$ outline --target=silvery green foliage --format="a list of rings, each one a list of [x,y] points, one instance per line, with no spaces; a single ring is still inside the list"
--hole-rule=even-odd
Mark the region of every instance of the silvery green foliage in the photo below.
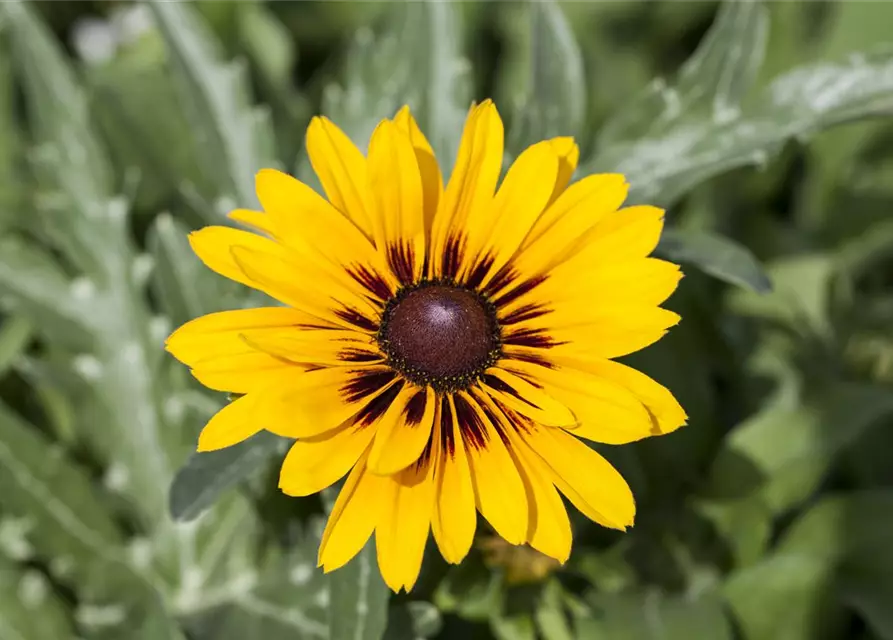
[[[632,186],[631,201],[669,206],[703,181],[739,166],[764,166],[788,139],[807,140],[812,133],[837,124],[893,111],[893,58],[889,49],[854,55],[839,62],[825,62],[787,72],[754,93],[751,87],[763,60],[769,24],[765,5],[756,0],[732,0],[723,4],[711,29],[672,85],[657,78],[636,101],[622,109],[601,131],[594,154],[582,163],[581,172],[613,171],[625,174]],[[767,281],[747,249],[730,246],[728,241],[704,229],[692,243],[680,234],[660,248],[669,258],[692,263],[721,278],[758,291],[768,291]]]
[[[176,470],[194,446],[197,427],[220,406],[221,399],[203,392],[163,353],[162,342],[173,323],[215,310],[228,300],[213,295],[217,278],[198,267],[185,242],[185,230],[169,216],[159,216],[152,229],[151,256],[138,253],[130,239],[128,198],[120,194],[102,143],[94,134],[85,95],[66,58],[26,4],[7,3],[2,6],[34,125],[33,175],[41,187],[31,214],[19,216],[26,232],[43,241],[39,245],[22,233],[2,238],[0,280],[5,306],[28,320],[49,349],[47,358],[26,360],[19,366],[29,378],[60,393],[75,432],[70,438],[88,443],[106,473],[97,483],[60,447],[7,410],[0,411],[0,449],[3,522],[13,559],[46,561],[57,581],[78,593],[78,609],[54,613],[55,596],[30,573],[13,566],[4,571],[3,589],[18,587],[23,608],[40,600],[48,615],[24,627],[27,611],[16,609],[6,597],[0,622],[24,637],[68,638],[72,626],[91,636],[132,637],[135,629],[146,638],[177,638],[182,628],[202,637],[229,638],[262,637],[329,637],[329,582],[314,566],[320,523],[311,524],[288,549],[259,547],[257,524],[244,497],[230,491],[194,522],[178,524],[168,516],[168,491]],[[254,157],[241,123],[249,122],[246,97],[222,72],[214,73],[210,42],[203,30],[182,28],[199,20],[188,6],[159,10],[162,24],[167,10],[180,12],[164,33],[172,58],[181,55],[189,62],[180,72],[193,109],[211,109],[219,119],[204,117],[206,137],[216,137],[227,150],[227,184],[218,185],[220,197],[234,197],[249,170],[238,163]],[[383,613],[385,587],[368,566],[365,578],[338,587],[362,620]],[[159,316],[150,309],[146,294],[150,285],[162,300]],[[122,530],[115,514],[132,520],[137,533]],[[376,626],[357,638],[381,635]],[[341,621],[352,611],[341,608]],[[378,608],[366,601],[375,596]]]

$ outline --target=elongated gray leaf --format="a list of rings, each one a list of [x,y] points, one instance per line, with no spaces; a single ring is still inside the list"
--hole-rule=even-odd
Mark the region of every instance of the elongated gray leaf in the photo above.
[[[169,502],[171,516],[177,520],[187,521],[195,519],[213,504],[223,492],[234,486],[246,478],[274,455],[283,451],[288,441],[280,437],[267,432],[260,432],[243,443],[218,451],[193,454],[182,469],[177,473],[171,485]]]
[[[348,55],[342,81],[327,87],[323,97],[323,112],[344,130],[359,147],[365,148],[372,131],[381,119],[392,116],[404,103],[409,105],[437,155],[444,177],[449,175],[467,111],[471,102],[470,64],[462,54],[460,11],[456,3],[440,2],[414,2],[393,5],[387,30],[378,35],[364,27],[357,33]]]
[[[329,640],[379,640],[384,633],[387,623],[388,601],[391,593],[382,581],[377,564],[374,543],[371,539],[359,554],[345,566],[330,574],[329,583],[330,595],[329,618]]]
[[[62,581],[76,583],[82,595],[97,597],[123,597],[139,588],[139,580],[120,553],[123,549],[123,541],[107,507],[94,492],[87,477],[67,460],[61,451],[54,452],[48,442],[31,426],[24,423],[8,409],[0,405],[0,502],[5,517],[19,518],[13,526],[16,533],[6,532],[17,541],[17,555],[22,559],[36,557],[54,561]]]
[[[94,202],[109,193],[112,177],[108,162],[90,131],[87,101],[83,92],[76,82],[73,71],[57,43],[26,2],[0,2],[0,13],[9,22],[13,52],[23,81],[38,139],[52,146],[51,153],[61,156],[69,172],[61,178],[70,193],[75,194],[80,203]]]
[[[156,218],[149,232],[148,244],[156,263],[152,283],[161,305],[167,313],[174,327],[205,314],[241,306],[244,302],[239,295],[242,291],[206,267],[193,252],[188,241],[188,228],[165,212]]]
[[[722,119],[682,121],[653,136],[647,136],[638,141],[606,146],[586,166],[585,172],[614,171],[626,174],[632,186],[631,201],[669,204],[701,182],[736,167],[762,164],[790,138],[803,140],[817,131],[842,123],[893,112],[893,50],[882,49],[866,54],[855,54],[843,61],[822,63],[794,70],[779,77],[754,99],[753,106]]]
[[[527,87],[521,108],[509,137],[512,151],[516,154],[529,144],[555,136],[568,136],[579,137],[582,132],[586,109],[586,80],[582,56],[578,44],[559,4],[553,0],[531,0],[526,4],[530,31],[529,48],[515,54],[524,58],[526,63]]]
[[[694,264],[707,273],[735,285],[741,286],[757,293],[765,293],[771,290],[771,282],[754,256],[746,248],[731,240],[706,231],[685,231],[677,229],[668,229],[663,233],[657,252],[674,262]]]
[[[34,569],[20,569],[0,556],[0,636],[6,640],[67,640],[73,637],[73,630],[62,603],[44,576]]]
[[[129,202],[115,195],[107,170],[108,163],[93,133],[83,93],[54,39],[34,16],[26,3],[4,3],[2,7],[14,27],[16,63],[28,80],[26,107],[38,124],[39,147],[32,163],[42,191],[27,219],[30,228],[65,256],[66,267],[77,272],[70,280],[50,253],[9,238],[0,258],[0,285],[13,293],[14,303],[33,321],[35,330],[55,345],[71,350],[70,363],[83,381],[83,402],[92,404],[78,424],[82,438],[92,446],[97,460],[126,469],[117,490],[132,501],[150,527],[169,527],[166,512],[167,484],[173,476],[168,456],[180,453],[182,435],[164,428],[160,395],[154,375],[162,355],[152,331],[143,288],[151,263],[136,254],[128,226]],[[60,326],[59,319],[68,319],[69,327]]]
[[[231,203],[221,203],[220,209],[233,208],[237,205],[249,207],[258,206],[253,186],[253,177],[260,168],[271,165],[272,158],[266,157],[272,137],[266,115],[251,109],[242,65],[222,63],[219,47],[193,7],[186,4],[151,0],[148,4],[166,42],[171,59],[172,69],[186,113],[195,135],[195,143],[209,181],[216,185],[221,196],[236,200]],[[206,212],[213,218],[220,212]]]
[[[604,146],[658,136],[679,122],[692,119],[725,120],[735,116],[740,104],[761,66],[765,52],[769,23],[766,9],[759,0],[727,0],[720,5],[716,19],[695,52],[682,68],[676,81],[670,86],[662,79],[656,79],[637,100],[620,110],[599,132],[599,145]]]

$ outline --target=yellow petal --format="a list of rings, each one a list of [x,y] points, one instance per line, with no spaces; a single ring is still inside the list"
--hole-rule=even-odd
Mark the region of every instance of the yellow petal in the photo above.
[[[626,365],[609,360],[569,358],[561,361],[563,363],[589,373],[600,378],[620,385],[634,395],[647,409],[652,419],[652,428],[649,435],[661,435],[669,433],[686,424],[687,416],[684,410],[669,390],[646,375]]]
[[[257,288],[257,284],[245,275],[232,256],[231,248],[236,245],[246,247],[256,251],[283,254],[284,250],[272,240],[250,232],[221,226],[209,226],[189,234],[188,239],[193,250],[205,265],[222,276],[253,288]]]
[[[526,491],[518,470],[497,429],[505,430],[505,425],[494,426],[494,419],[499,418],[487,413],[479,402],[479,398],[473,398],[465,392],[460,392],[453,398],[467,448],[477,508],[498,534],[512,545],[525,543],[529,516]]]
[[[227,405],[214,415],[201,432],[198,441],[198,451],[204,452],[217,450],[231,446],[243,441],[257,433],[261,430],[261,425],[257,418],[255,411],[257,398],[253,394],[240,397]]]
[[[548,302],[548,306],[556,308],[567,300],[591,301],[598,299],[600,305],[639,306],[658,305],[664,302],[675,290],[682,277],[681,269],[675,264],[654,258],[639,258],[623,261],[605,261],[601,255],[586,251],[572,259],[555,267],[544,282],[536,290],[536,297]]]
[[[225,311],[205,315],[187,322],[172,333],[165,342],[165,347],[172,355],[185,364],[191,365],[199,361],[220,356],[231,350],[241,354],[245,347],[238,335],[246,330],[268,330],[279,331],[300,326],[317,320],[310,315],[286,307],[265,307],[259,308]]]
[[[562,563],[566,562],[570,555],[572,544],[572,532],[566,508],[551,479],[551,472],[535,452],[531,451],[528,446],[518,434],[513,433],[510,437],[512,441],[512,449],[518,461],[518,465],[527,490],[530,513],[527,535],[527,542],[534,549]]]
[[[358,282],[348,274],[355,264],[362,264],[376,273],[387,276],[384,264],[374,247],[356,226],[311,188],[289,175],[272,169],[263,169],[256,174],[256,190],[264,209],[273,219],[279,238],[307,261],[314,264],[343,287],[356,290]]]
[[[295,329],[279,330],[243,330],[239,335],[242,341],[257,351],[267,354],[274,358],[296,364],[313,365],[348,365],[352,363],[373,364],[383,361],[383,356],[377,349],[374,339],[365,334],[352,331],[332,329]]]
[[[230,248],[230,253],[234,262],[252,285],[284,303],[327,322],[351,330],[362,330],[371,334],[377,330],[377,318],[381,313],[368,299],[342,287],[323,273],[310,271],[306,265],[299,265],[290,260],[288,255],[261,251],[237,245]]]
[[[652,206],[642,205],[623,208],[604,217],[593,230],[591,236],[587,238],[585,251],[604,261],[620,261],[635,258],[642,258],[648,255],[656,248],[663,229],[664,210]]]
[[[616,211],[626,198],[628,186],[621,174],[597,174],[588,176],[571,185],[541,215],[527,236],[517,259],[518,269],[527,277],[534,277],[549,270],[552,266],[570,258],[586,245],[598,222],[610,213]]]
[[[548,334],[561,344],[553,348],[553,353],[595,356],[602,358],[617,358],[636,352],[654,343],[664,336],[669,329],[681,320],[678,314],[659,307],[615,307],[595,308],[581,301],[563,305],[543,319],[549,325]]]
[[[457,421],[452,398],[446,395],[441,401],[434,442],[445,444],[438,447],[439,458],[436,473],[436,499],[432,520],[432,530],[439,549],[447,562],[457,564],[465,558],[472,545],[477,521],[474,493],[466,449]]]
[[[386,255],[391,269],[403,285],[411,284],[419,278],[424,261],[425,242],[422,182],[419,167],[413,146],[408,135],[389,120],[384,120],[376,128],[370,140],[368,160],[370,189],[374,196],[377,235],[376,244]]]
[[[545,367],[513,360],[505,361],[505,366],[541,384],[553,396],[565,403],[574,413],[579,422],[570,429],[572,433],[580,437],[609,444],[622,444],[634,441],[653,435],[653,424],[650,414],[642,403],[630,390],[614,381],[568,365],[565,361],[553,357],[551,367]]]
[[[394,474],[416,462],[422,454],[430,439],[436,404],[434,391],[431,387],[421,388],[410,385],[406,385],[382,417],[378,423],[376,437],[369,456],[369,468],[374,473],[385,475]]]
[[[551,470],[553,480],[561,491],[584,515],[606,527],[623,530],[634,524],[635,504],[632,493],[623,477],[600,455],[582,442],[563,430],[540,427],[524,434],[525,439]]]
[[[262,212],[245,209],[237,209],[232,211],[228,215],[229,218],[244,225],[272,236],[276,236],[274,225],[272,219],[266,214]]]
[[[558,173],[556,179],[555,184],[549,204],[555,201],[567,187],[571,180],[576,169],[579,158],[579,148],[572,137],[557,137],[549,140],[559,160]]]
[[[394,121],[398,128],[409,136],[414,149],[421,177],[423,191],[425,230],[430,233],[437,207],[443,192],[443,184],[441,172],[432,147],[418,126],[408,107],[404,106],[395,116]]]
[[[475,269],[483,259],[489,264],[489,273],[481,274],[483,286],[490,280],[487,276],[496,273],[515,253],[546,206],[555,187],[559,162],[551,143],[546,141],[531,146],[523,151],[508,171],[490,207],[480,207],[469,212],[467,223],[468,237],[468,260],[465,265],[467,269]]]
[[[504,128],[498,113],[491,100],[486,100],[479,105],[473,106],[470,110],[460,142],[456,162],[436,213],[432,228],[431,256],[443,256],[449,235],[460,236],[463,232],[465,223],[472,212],[490,205],[502,167],[504,151]],[[431,267],[433,276],[444,275],[441,260],[431,260]]]
[[[577,421],[574,415],[570,409],[543,390],[536,387],[519,376],[498,367],[488,369],[482,381],[487,393],[503,405],[543,425],[565,427],[573,426]]]
[[[369,238],[373,237],[371,209],[371,199],[368,189],[367,169],[366,160],[360,151],[340,129],[326,117],[314,117],[311,121],[306,134],[305,142],[308,156],[329,201],[340,211],[351,219]]]
[[[379,499],[383,504],[375,532],[378,563],[385,583],[396,593],[403,587],[409,593],[418,577],[426,544],[434,497],[434,486],[432,464],[412,466],[386,479],[385,486]]]
[[[286,380],[281,387],[263,392],[262,415],[264,428],[284,437],[297,438],[309,438],[335,429],[357,414],[371,401],[389,388],[394,383],[395,377],[388,367],[373,366],[364,368],[332,367],[301,372]]]
[[[279,481],[279,488],[289,496],[307,496],[318,492],[334,483],[346,474],[357,462],[370,443],[374,434],[374,429],[351,424],[334,433],[321,435],[313,438],[299,439],[291,447],[282,464]]]
[[[338,569],[359,553],[369,539],[379,519],[384,507],[383,496],[388,487],[388,478],[367,473],[365,464],[368,453],[363,455],[354,467],[341,490],[330,514],[320,544],[318,556],[318,565],[328,572]]]

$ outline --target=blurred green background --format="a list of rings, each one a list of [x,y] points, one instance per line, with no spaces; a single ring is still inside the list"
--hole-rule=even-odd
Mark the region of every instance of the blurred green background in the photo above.
[[[667,640],[893,640],[893,31],[893,2],[834,2],[237,2],[161,3],[88,2],[0,3],[0,639],[388,639],[441,638]],[[223,453],[192,455],[197,431],[227,399],[203,389],[161,349],[171,328],[209,311],[259,304],[258,298],[204,269],[189,251],[185,233],[253,201],[252,176],[259,167],[277,166],[315,184],[302,149],[303,128],[314,113],[326,113],[363,146],[375,123],[408,102],[445,165],[450,167],[468,104],[493,96],[507,124],[507,164],[526,144],[550,135],[574,135],[583,149],[580,173],[622,171],[634,187],[630,199],[667,206],[669,226],[658,252],[684,264],[687,276],[670,304],[684,319],[662,342],[629,360],[672,389],[690,414],[690,426],[660,439],[602,450],[630,481],[638,501],[637,525],[627,534],[606,531],[573,513],[575,552],[564,568],[525,548],[506,547],[481,528],[475,549],[463,565],[448,568],[430,543],[420,582],[411,594],[391,595],[380,581],[371,545],[347,567],[325,577],[315,567],[316,548],[331,494],[297,501],[276,493],[276,469],[286,443],[264,434]]]

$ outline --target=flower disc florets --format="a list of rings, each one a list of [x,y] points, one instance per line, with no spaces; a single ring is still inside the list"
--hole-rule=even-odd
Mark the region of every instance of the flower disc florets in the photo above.
[[[501,357],[501,335],[494,306],[484,295],[449,281],[424,280],[418,283],[404,287],[388,302],[384,310],[378,335],[379,344],[388,357],[389,364],[413,383],[430,386],[439,392],[450,392],[467,388]]]

